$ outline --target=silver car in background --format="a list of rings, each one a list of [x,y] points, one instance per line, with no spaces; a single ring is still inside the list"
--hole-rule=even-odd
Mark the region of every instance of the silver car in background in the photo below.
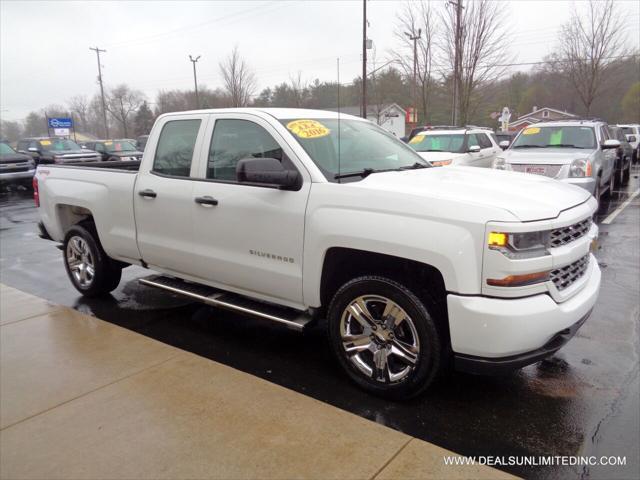
[[[493,164],[493,168],[546,176],[587,189],[599,202],[602,195],[607,191],[612,192],[614,187],[615,174],[616,151],[620,144],[618,140],[612,138],[605,122],[597,120],[573,120],[567,121],[540,122],[523,129],[508,148],[497,157]]]

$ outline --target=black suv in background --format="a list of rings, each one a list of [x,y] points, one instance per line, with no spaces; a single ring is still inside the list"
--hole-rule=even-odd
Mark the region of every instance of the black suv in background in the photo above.
[[[53,163],[62,164],[72,162],[96,162],[101,160],[100,155],[93,151],[81,148],[78,144],[68,139],[48,137],[38,137],[18,140],[17,147],[18,152],[30,155],[35,161],[36,165],[40,164]]]
[[[622,128],[617,126],[610,126],[608,127],[610,138],[618,140],[621,143],[617,150],[617,155],[615,169],[615,184],[617,187],[627,185],[629,181],[632,162],[634,154],[634,149],[628,141]]]
[[[21,183],[26,185],[30,185],[35,171],[35,163],[30,155],[22,154],[15,151],[11,146],[4,142],[0,142],[0,184],[11,183]]]
[[[138,150],[134,144],[130,140],[124,139],[111,139],[107,140],[99,140],[84,142],[83,147],[95,151],[101,155],[101,160],[106,161],[135,160],[139,161],[142,157],[142,152]]]

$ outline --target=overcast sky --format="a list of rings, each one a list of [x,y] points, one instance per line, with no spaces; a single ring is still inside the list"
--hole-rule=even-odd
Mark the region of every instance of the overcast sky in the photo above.
[[[222,85],[217,63],[237,44],[256,74],[260,89],[284,81],[301,70],[304,80],[336,80],[336,57],[341,57],[341,81],[349,81],[360,73],[362,6],[361,0],[325,1],[165,1],[49,2],[0,0],[0,116],[6,120],[23,119],[31,110],[38,110],[49,104],[61,104],[74,95],[82,94],[90,96],[98,91],[96,56],[89,46],[98,46],[108,51],[102,56],[103,74],[106,87],[124,83],[144,92],[152,103],[160,89],[193,89],[192,66],[188,59],[189,54],[202,56],[198,64],[199,83],[214,88]],[[508,13],[506,26],[513,34],[505,38],[514,62],[534,62],[540,60],[553,49],[559,26],[567,20],[572,10],[585,7],[582,2],[566,1],[516,0],[500,2]],[[375,41],[377,63],[381,64],[396,45],[393,34],[396,29],[395,15],[402,7],[403,1],[370,0],[368,4],[369,37]],[[630,46],[640,47],[640,3],[636,0],[621,0]]]

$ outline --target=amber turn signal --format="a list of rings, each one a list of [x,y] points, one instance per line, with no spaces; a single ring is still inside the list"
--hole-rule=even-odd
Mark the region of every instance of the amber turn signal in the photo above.
[[[488,245],[491,247],[503,247],[507,245],[508,241],[508,234],[504,233],[496,232],[490,232],[488,238]]]
[[[509,287],[522,286],[543,282],[549,279],[549,271],[543,271],[534,273],[518,275],[510,275],[502,279],[487,279],[487,284],[491,286]]]

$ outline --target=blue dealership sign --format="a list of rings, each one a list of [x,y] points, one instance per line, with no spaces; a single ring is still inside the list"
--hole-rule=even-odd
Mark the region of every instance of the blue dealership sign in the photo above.
[[[72,118],[49,118],[48,120],[48,124],[49,128],[72,128],[73,124]]]

